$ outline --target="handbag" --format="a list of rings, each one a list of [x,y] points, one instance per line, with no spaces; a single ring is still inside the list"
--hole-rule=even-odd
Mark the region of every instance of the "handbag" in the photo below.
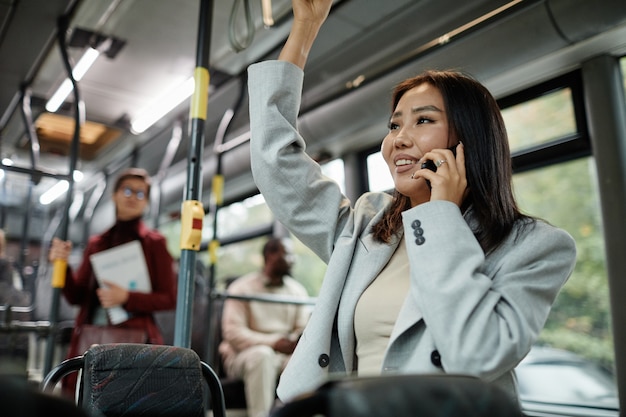
[[[148,335],[146,330],[139,328],[130,328],[107,326],[100,326],[85,324],[79,329],[78,333],[77,352],[82,355],[86,351],[93,345],[101,344],[122,343],[138,343],[143,344],[148,342]]]

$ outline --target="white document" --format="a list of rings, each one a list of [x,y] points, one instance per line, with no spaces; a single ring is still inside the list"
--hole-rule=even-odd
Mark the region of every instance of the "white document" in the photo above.
[[[90,260],[96,277],[100,286],[106,286],[103,281],[108,281],[132,291],[143,292],[151,292],[151,283],[142,247],[139,241],[135,240],[91,255]],[[107,313],[112,324],[118,324],[129,319],[128,313],[120,306],[107,309]]]

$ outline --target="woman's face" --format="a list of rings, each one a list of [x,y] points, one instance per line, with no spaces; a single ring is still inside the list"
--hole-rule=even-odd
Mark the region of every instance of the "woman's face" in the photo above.
[[[395,187],[400,193],[411,198],[414,203],[428,201],[430,197],[430,190],[423,178],[416,179],[410,178],[413,173],[421,168],[421,159],[425,153],[437,148],[448,148],[449,137],[448,120],[443,98],[439,90],[430,84],[424,83],[407,91],[400,99],[391,117],[388,135],[383,139],[381,152],[388,166],[394,181]]]
[[[148,203],[148,186],[142,179],[136,178],[129,178],[122,180],[118,189],[113,195],[113,200],[116,207],[116,214],[118,219],[123,221],[141,217]]]

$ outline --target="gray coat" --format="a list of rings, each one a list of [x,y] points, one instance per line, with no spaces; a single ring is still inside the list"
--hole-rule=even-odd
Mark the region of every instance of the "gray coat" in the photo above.
[[[387,245],[374,241],[371,230],[392,200],[387,193],[366,193],[352,206],[336,183],[323,176],[318,165],[305,154],[305,143],[296,128],[303,74],[299,68],[286,62],[266,61],[249,67],[252,170],[256,184],[276,218],[328,265],[313,314],[287,367],[281,377],[277,392],[284,401],[317,387],[329,378],[352,374],[356,368],[354,325],[355,306],[362,293],[388,262],[400,242],[405,242],[410,264],[410,288],[397,319],[384,359],[382,373],[434,373],[471,374],[496,383],[515,397],[517,393],[513,369],[528,352],[543,327],[555,297],[573,270],[576,257],[575,242],[566,232],[540,221],[525,226],[518,224],[500,248],[486,256],[472,232],[476,225],[470,209],[463,214],[454,203],[434,200],[403,212],[404,236]]]

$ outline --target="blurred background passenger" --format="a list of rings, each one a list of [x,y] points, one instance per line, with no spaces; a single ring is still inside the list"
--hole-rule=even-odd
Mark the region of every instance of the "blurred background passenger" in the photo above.
[[[145,170],[137,168],[129,168],[121,173],[115,183],[112,197],[116,211],[116,222],[110,229],[99,235],[91,237],[84,251],[81,265],[75,273],[68,265],[63,294],[69,303],[80,307],[76,318],[69,349],[68,358],[80,355],[93,343],[97,343],[98,337],[107,342],[137,342],[138,333],[142,343],[163,344],[163,337],[153,315],[156,311],[174,309],[176,304],[176,278],[173,260],[167,249],[166,240],[158,231],[149,229],[142,221],[142,217],[148,204],[151,184],[149,176]],[[151,284],[151,293],[134,291],[108,281],[103,276],[105,286],[99,286],[90,259],[91,255],[137,240],[141,243]],[[49,253],[49,261],[58,259],[67,260],[72,248],[71,242],[54,238]],[[114,307],[122,307],[128,315],[128,319],[118,324],[113,324],[107,310]],[[75,373],[64,380],[64,389],[72,391],[75,384]]]
[[[293,352],[309,316],[309,309],[306,305],[227,299],[224,304],[222,324],[223,341],[220,345],[219,350],[224,362],[225,371],[229,377],[243,379],[244,383],[248,417],[258,417],[267,415],[275,401],[275,391],[278,377]],[[288,248],[288,243],[272,237],[263,247],[264,266],[262,271],[252,272],[237,279],[228,286],[228,294],[241,296],[272,295],[294,298],[307,298],[308,294],[304,286],[290,276],[293,256]]]

